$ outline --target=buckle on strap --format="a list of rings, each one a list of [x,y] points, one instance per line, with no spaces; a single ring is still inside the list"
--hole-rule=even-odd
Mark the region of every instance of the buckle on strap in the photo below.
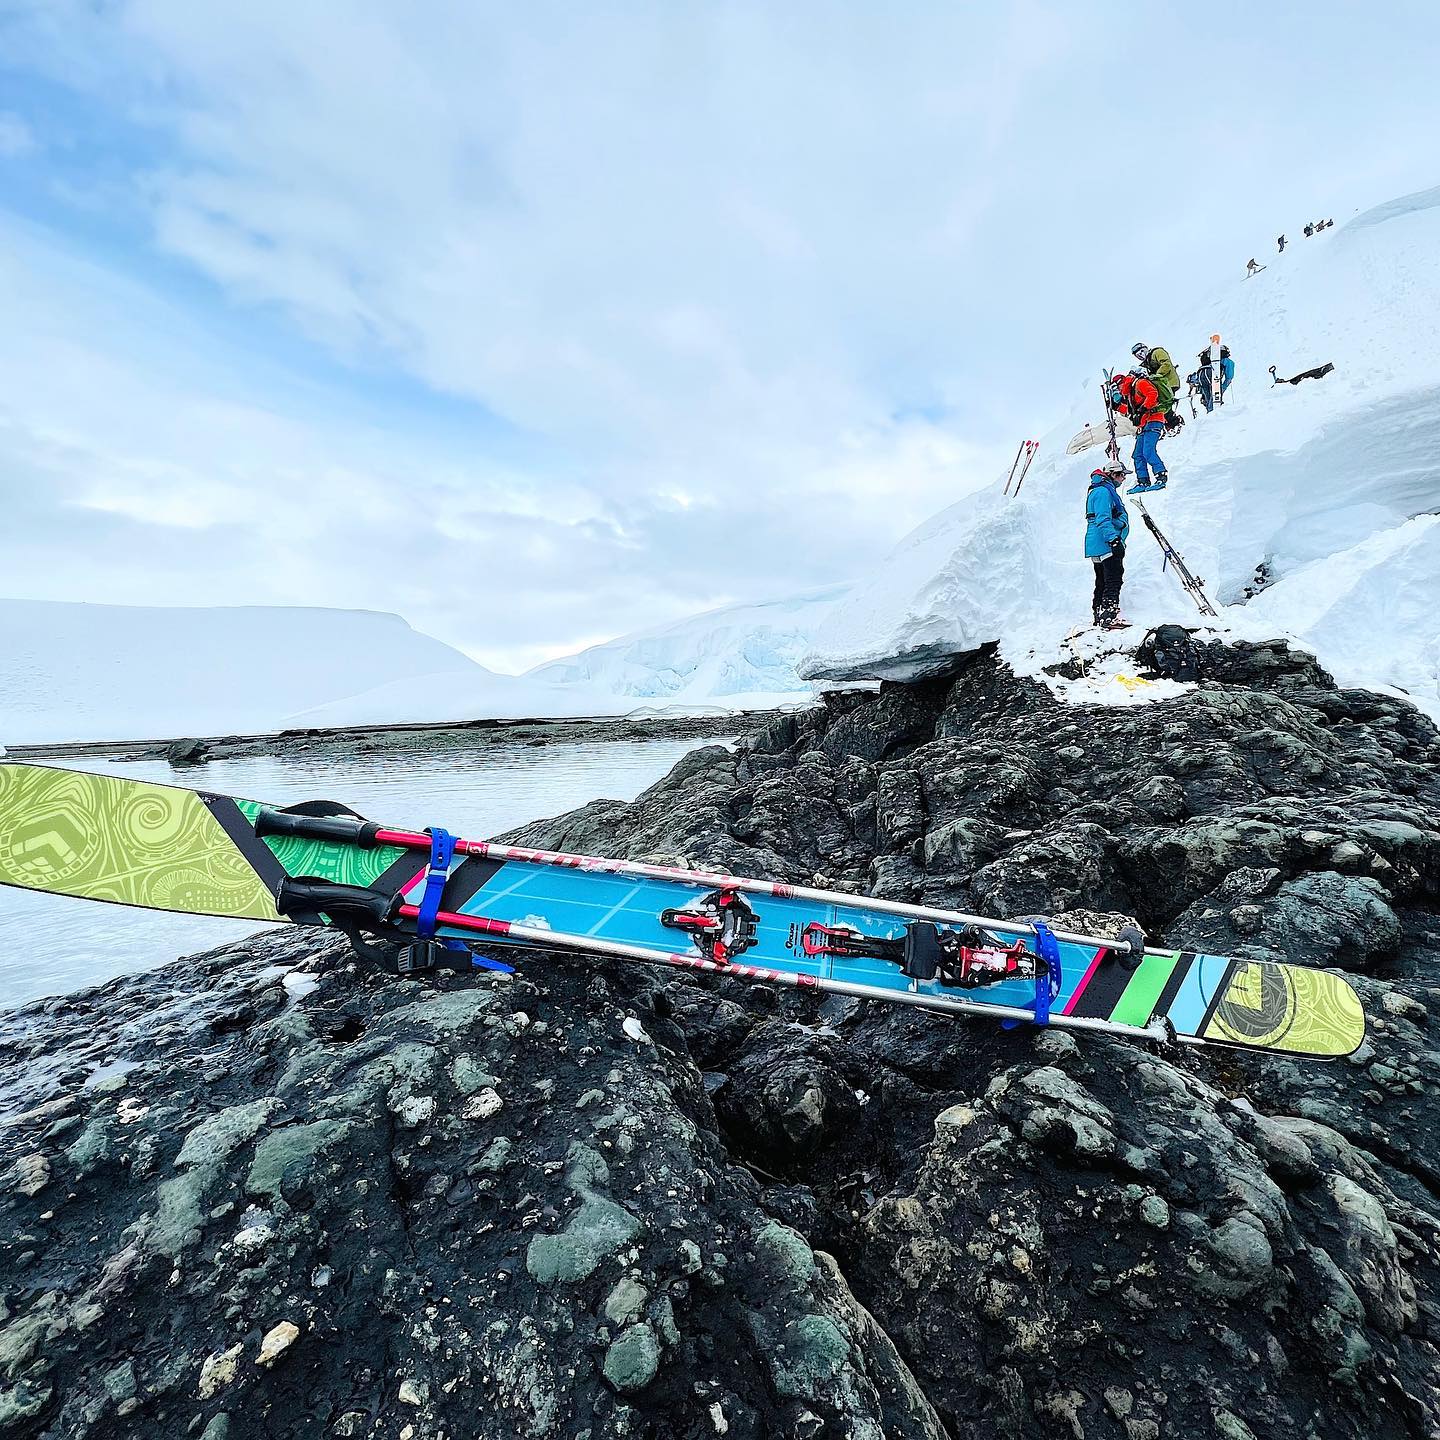
[[[1048,1026],[1051,1006],[1058,996],[1063,984],[1062,964],[1059,943],[1049,925],[1042,921],[1035,921],[1032,925],[1035,941],[1035,952],[1043,963],[1035,982],[1036,990],[1035,999],[1024,1008],[1032,1009],[1034,1014],[1033,1022],[1010,1020],[1002,1022],[1003,1029],[1011,1029],[1023,1023],[1033,1023],[1038,1026]]]
[[[435,936],[443,892],[449,877],[449,870],[457,839],[441,827],[432,827],[427,832],[431,841],[429,865],[415,923],[417,936],[421,939],[430,939]]]

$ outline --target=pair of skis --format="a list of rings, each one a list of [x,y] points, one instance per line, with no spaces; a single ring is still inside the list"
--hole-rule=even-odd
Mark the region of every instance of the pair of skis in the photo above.
[[[1112,461],[1121,462],[1121,457],[1115,415],[1111,399],[1111,388],[1113,381],[1113,370],[1107,368],[1103,371],[1102,396],[1105,412],[1108,435],[1106,454]]]
[[[1203,581],[1190,570],[1183,557],[1161,530],[1139,498],[1135,497],[1133,502],[1139,511],[1146,526],[1160,548],[1163,556],[1162,568],[1172,568],[1183,588],[1203,615],[1213,618],[1218,617],[1218,612],[1208,598],[1203,586]]]
[[[1211,391],[1212,405],[1218,407],[1224,403],[1222,391],[1223,385],[1223,360],[1220,334],[1215,334],[1210,337],[1210,358]]]
[[[1039,440],[1024,440],[1018,450],[1007,480],[1004,493],[1007,497],[1011,496],[1011,485],[1014,484],[1014,495],[1018,496],[1022,484],[1039,446]]]
[[[109,775],[0,763],[0,884],[80,898],[188,913],[331,927],[347,935],[360,954],[404,975],[435,968],[511,968],[468,947],[489,942],[573,951],[1005,1022],[1052,1024],[1146,1040],[1225,1045],[1318,1057],[1349,1055],[1364,1040],[1365,1018],[1355,991],[1337,974],[1300,967],[1149,947],[1133,927],[1113,937],[1064,933],[1041,921],[991,919],[932,907],[712,872],[533,849],[369,822],[341,803],[314,800],[281,811],[244,799]]]

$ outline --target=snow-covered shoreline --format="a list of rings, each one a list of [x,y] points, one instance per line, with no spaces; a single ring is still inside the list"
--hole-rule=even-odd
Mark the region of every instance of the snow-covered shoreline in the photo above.
[[[2,752],[11,761],[73,760],[90,757],[126,760],[170,759],[188,763],[262,755],[291,756],[302,752],[349,747],[370,751],[447,745],[471,749],[495,744],[534,746],[577,742],[614,742],[730,735],[748,732],[785,710],[764,707],[698,714],[639,712],[618,716],[566,717],[525,717],[446,722],[417,722],[296,729],[250,734],[134,738],[12,744]]]
[[[378,612],[286,607],[153,608],[0,600],[0,741],[12,748],[148,744],[183,738],[274,740],[292,731],[371,732],[527,722],[722,717],[807,702],[810,689],[796,681],[792,690],[642,697],[569,680],[496,674],[395,616]]]

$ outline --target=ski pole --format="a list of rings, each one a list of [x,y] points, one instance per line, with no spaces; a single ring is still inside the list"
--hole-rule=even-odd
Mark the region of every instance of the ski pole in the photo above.
[[[1008,498],[1010,491],[1010,486],[1014,479],[1016,471],[1020,463],[1021,456],[1024,452],[1029,442],[1022,441],[1014,460],[1006,482],[1004,493]]]
[[[892,914],[909,919],[929,920],[957,928],[972,925],[1005,934],[1034,936],[1034,925],[865,896],[712,872],[537,849],[477,840],[457,839],[454,853],[482,858],[578,870],[587,873],[626,875],[681,883],[707,889],[723,889]],[[432,839],[426,834],[387,827],[351,816],[318,817],[265,808],[255,819],[256,836],[327,840],[367,848],[387,846],[429,853]],[[1055,937],[1062,942],[1134,954],[1136,947],[1131,942],[1056,930]],[[1170,956],[1174,950],[1145,949],[1143,953]]]

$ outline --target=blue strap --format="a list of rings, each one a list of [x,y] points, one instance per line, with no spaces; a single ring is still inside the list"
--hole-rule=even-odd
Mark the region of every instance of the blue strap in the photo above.
[[[415,922],[417,936],[423,940],[435,937],[442,895],[449,876],[449,869],[456,842],[455,837],[442,828],[434,827],[427,832],[432,840],[429,867]]]
[[[516,974],[514,967],[487,956],[470,951],[471,966],[504,974]],[[446,939],[441,941],[447,950],[456,951],[469,951],[469,947],[459,940]]]
[[[1051,1003],[1059,995],[1063,982],[1061,955],[1059,944],[1053,932],[1048,925],[1040,920],[1033,923],[1037,953],[1045,963],[1047,972],[1044,976],[1037,977],[1036,986],[1035,1015],[1037,1025],[1048,1025]]]
[[[432,827],[428,832],[431,842],[429,867],[415,922],[417,939],[428,940],[436,937],[438,915],[457,839],[441,827]],[[469,953],[472,966],[505,974],[515,974],[514,968],[504,963],[470,951],[469,946],[457,939],[443,938],[438,941],[447,951]]]
[[[1002,1022],[1002,1028],[1013,1029],[1023,1023],[1033,1023],[1039,1026],[1048,1026],[1051,1006],[1060,993],[1063,982],[1062,962],[1059,943],[1050,927],[1042,921],[1034,921],[1032,927],[1035,938],[1035,952],[1044,963],[1045,971],[1036,977],[1036,992],[1034,1001],[1020,1008],[1032,1009],[1034,1014],[1034,1022],[1025,1022],[1013,1019]]]

